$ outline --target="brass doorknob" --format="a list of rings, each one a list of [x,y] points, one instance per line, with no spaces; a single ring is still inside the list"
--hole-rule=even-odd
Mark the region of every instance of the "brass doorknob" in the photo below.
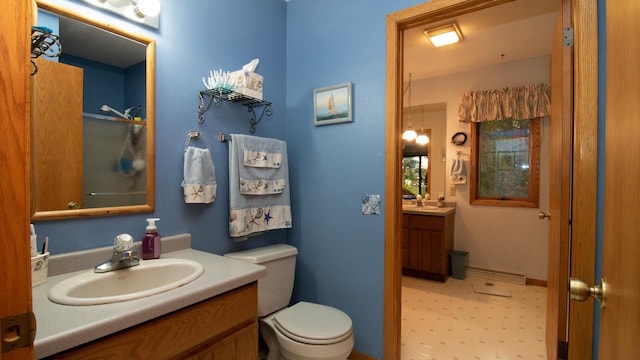
[[[75,202],[72,201],[68,203],[68,208],[71,209],[78,209],[79,207],[79,205]]]
[[[541,210],[538,214],[538,218],[541,220],[545,219],[546,217],[549,221],[550,220],[550,216],[552,215],[548,214],[547,214],[542,211]]]
[[[580,302],[585,301],[590,297],[595,297],[599,302],[602,310],[606,305],[606,298],[607,288],[606,279],[604,278],[601,279],[601,284],[590,286],[587,283],[580,279],[575,278],[571,278],[569,286],[570,298],[571,300],[580,301]]]

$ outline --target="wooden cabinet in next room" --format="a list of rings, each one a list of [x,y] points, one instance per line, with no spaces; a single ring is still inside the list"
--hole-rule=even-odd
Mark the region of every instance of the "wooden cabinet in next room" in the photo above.
[[[443,282],[451,275],[449,254],[453,249],[454,213],[442,216],[434,215],[411,214],[403,213],[402,270],[403,275],[415,276]]]

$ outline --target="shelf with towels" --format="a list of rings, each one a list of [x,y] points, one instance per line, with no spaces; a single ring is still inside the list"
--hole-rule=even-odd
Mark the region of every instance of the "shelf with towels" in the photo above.
[[[198,107],[198,122],[202,124],[205,118],[204,113],[210,108],[213,103],[219,104],[223,101],[234,103],[246,106],[251,115],[250,122],[250,132],[251,134],[255,133],[257,124],[261,121],[264,116],[270,117],[273,113],[273,109],[270,102],[255,98],[224,88],[215,88],[202,91],[199,92],[200,105]],[[259,116],[256,115],[255,108],[261,108],[262,110]],[[209,96],[208,102],[204,99]]]

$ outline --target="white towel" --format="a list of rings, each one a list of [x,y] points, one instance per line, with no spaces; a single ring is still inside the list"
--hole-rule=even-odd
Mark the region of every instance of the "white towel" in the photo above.
[[[288,170],[286,146],[286,142],[280,140],[237,134],[231,134],[232,141],[229,146],[229,178],[230,204],[229,231],[232,238],[244,238],[249,235],[276,229],[291,228],[292,224],[288,178]]]
[[[242,162],[239,168],[240,193],[244,195],[265,195],[282,193],[286,187],[285,166],[282,166],[283,157],[283,153],[286,153],[286,143],[280,140],[268,139],[254,137],[244,139],[245,144],[242,150]]]
[[[467,174],[465,165],[465,161],[461,159],[454,159],[451,170],[450,179],[450,184],[466,184],[467,180]]]
[[[215,177],[215,170],[211,154],[209,150],[190,146],[185,149],[184,156],[184,176],[182,184],[184,195],[185,203],[211,203],[215,201],[217,189],[217,183]]]

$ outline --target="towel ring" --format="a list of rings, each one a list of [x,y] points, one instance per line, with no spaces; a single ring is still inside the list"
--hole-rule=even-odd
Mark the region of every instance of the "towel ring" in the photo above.
[[[202,136],[202,140],[204,143],[206,148],[208,148],[208,146],[204,138],[204,134],[198,131],[190,130],[187,135],[187,136],[184,147],[184,148],[186,152],[187,146],[188,146],[191,139],[200,139]]]
[[[467,140],[467,137],[466,133],[462,132],[458,132],[454,134],[451,139],[451,143],[457,146],[461,146],[465,144]]]

